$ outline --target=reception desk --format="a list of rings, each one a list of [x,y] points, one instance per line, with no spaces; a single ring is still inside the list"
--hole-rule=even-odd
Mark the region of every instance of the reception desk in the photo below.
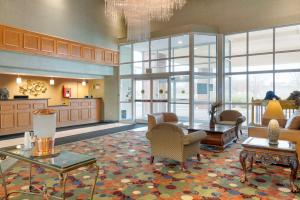
[[[7,100],[0,100],[0,136],[12,134],[19,133],[32,130],[32,116],[34,110],[43,109],[53,109],[57,113],[56,115],[57,127],[61,127],[77,125],[93,123],[99,122],[103,120],[103,102],[101,98],[97,99],[90,99],[79,98],[75,99],[70,99],[68,105],[60,105],[48,106],[48,99],[29,99],[19,100],[15,99]]]

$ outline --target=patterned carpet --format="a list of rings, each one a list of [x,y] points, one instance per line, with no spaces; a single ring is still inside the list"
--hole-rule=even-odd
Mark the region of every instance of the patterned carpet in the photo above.
[[[94,199],[99,200],[131,200],[135,199],[140,200],[152,200],[156,199],[173,200],[179,199],[186,200],[198,200],[203,199],[207,200],[228,199],[232,200],[245,199],[278,199],[283,200],[296,199],[300,199],[300,194],[295,195],[289,191],[289,177],[290,169],[277,166],[271,166],[266,169],[262,166],[258,164],[254,166],[253,172],[248,174],[249,182],[244,184],[240,183],[239,176],[241,172],[241,168],[238,158],[239,152],[241,149],[240,144],[234,144],[223,152],[219,153],[215,153],[203,150],[200,150],[202,159],[199,164],[195,158],[188,159],[188,171],[181,172],[178,162],[165,159],[156,159],[153,166],[149,164],[149,145],[145,137],[145,132],[131,132],[127,131],[59,146],[60,149],[69,150],[94,156],[98,159],[98,163],[101,168],[96,188]],[[71,173],[66,187],[68,199],[88,199],[89,195],[89,186],[91,185],[93,176],[93,170],[86,170],[84,168]],[[26,190],[28,187],[28,165],[20,162],[8,171],[7,181],[10,190]],[[47,184],[47,186],[52,188],[50,193],[60,195],[59,181],[58,176],[41,168],[35,167],[34,172],[34,184]],[[33,196],[16,196],[12,199],[38,199],[34,197]],[[300,179],[295,183],[300,186]],[[0,193],[3,194],[2,188]]]

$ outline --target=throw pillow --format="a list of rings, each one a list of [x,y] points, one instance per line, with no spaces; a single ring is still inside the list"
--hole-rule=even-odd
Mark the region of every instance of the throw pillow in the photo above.
[[[300,130],[300,111],[296,111],[289,119],[286,124],[286,127],[285,128],[289,129],[293,129]]]

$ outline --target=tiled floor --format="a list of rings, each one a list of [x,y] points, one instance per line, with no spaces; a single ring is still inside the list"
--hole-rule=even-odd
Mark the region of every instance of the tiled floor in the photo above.
[[[157,199],[166,200],[198,200],[202,199],[207,200],[223,200],[254,199],[287,200],[300,199],[300,195],[291,193],[289,189],[289,175],[290,171],[288,168],[277,166],[270,166],[266,168],[259,164],[255,165],[252,173],[248,174],[249,182],[243,184],[238,180],[241,173],[241,168],[238,157],[241,147],[239,143],[232,145],[223,152],[217,153],[201,150],[200,151],[202,159],[200,163],[194,157],[188,160],[188,170],[182,172],[178,163],[167,159],[156,159],[154,165],[149,165],[150,146],[145,136],[145,132],[140,130],[129,131],[107,135],[91,139],[58,146],[59,149],[69,150],[90,155],[96,157],[100,168],[100,173],[97,184],[94,199],[99,200],[153,200]],[[67,196],[71,199],[88,199],[89,189],[93,176],[92,171],[87,171],[84,168],[71,173],[67,185]],[[8,171],[8,181],[10,190],[17,189],[27,189],[28,185],[28,166],[20,162]],[[39,185],[46,183],[51,189],[51,193],[59,196],[60,190],[57,175],[36,166],[34,172],[35,176],[34,183]],[[33,197],[17,196],[13,199],[31,199]],[[295,184],[300,185],[299,178]]]

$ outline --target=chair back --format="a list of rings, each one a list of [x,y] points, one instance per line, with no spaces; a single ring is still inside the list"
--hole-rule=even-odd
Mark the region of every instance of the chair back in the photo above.
[[[170,123],[160,123],[152,128],[148,133],[147,137],[149,138],[151,145],[152,151],[159,152],[159,154],[163,154],[164,156],[168,156],[183,151],[183,142],[184,134],[182,130],[182,129],[175,125]]]
[[[225,110],[221,112],[219,116],[220,116],[220,121],[236,121],[238,117],[242,116],[242,115],[239,111],[233,110]]]

